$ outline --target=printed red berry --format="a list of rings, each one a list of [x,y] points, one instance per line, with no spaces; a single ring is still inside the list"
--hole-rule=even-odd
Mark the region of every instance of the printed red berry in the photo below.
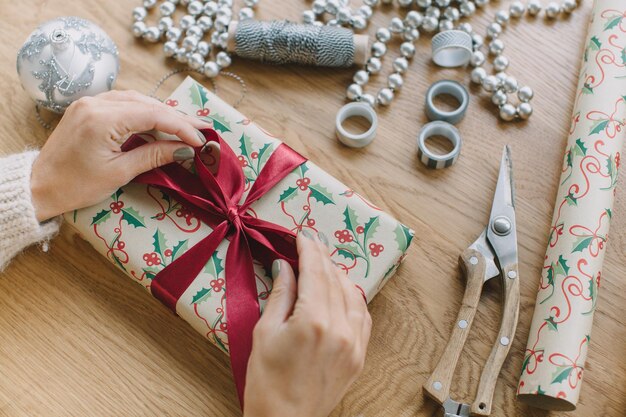
[[[362,226],[357,226],[356,231],[358,234],[362,234],[364,231],[364,227]]]
[[[243,167],[247,167],[248,165],[248,161],[243,157],[245,156],[240,155],[238,158],[239,161],[241,166]]]
[[[316,223],[317,222],[313,219],[309,219],[307,220],[307,224],[309,227],[313,227]]]
[[[219,292],[221,291],[223,287],[225,282],[224,279],[221,278],[216,280],[211,280],[210,284],[214,292]]]
[[[256,152],[252,152],[250,156],[251,156],[252,159],[257,159],[258,157],[258,152],[254,151]]]
[[[619,169],[621,162],[621,157],[619,152],[617,152],[615,158],[615,163],[617,168]]]
[[[178,105],[178,101],[176,100],[175,100],[170,99],[166,100],[165,104],[169,106],[176,107]]]
[[[352,235],[349,230],[345,229],[335,231],[334,236],[338,239],[339,243],[348,243],[353,241],[354,239]]]
[[[164,255],[167,257],[168,257],[172,256],[172,252],[173,253],[171,249],[167,249],[164,251]]]
[[[601,278],[601,274],[599,271],[596,279],[597,287],[599,288],[600,286]]]
[[[196,114],[199,116],[204,117],[208,116],[210,112],[210,110],[205,108],[206,109],[201,109],[197,110]]]
[[[125,247],[125,242],[121,241],[118,241],[117,246],[118,249],[123,250]]]
[[[227,331],[227,324],[226,322],[222,322],[221,324],[220,322],[220,330],[225,331]]]
[[[370,243],[369,246],[370,252],[372,255],[372,256],[376,257],[380,255],[380,253],[384,251],[384,247],[385,246],[374,243]]]
[[[306,191],[308,188],[308,184],[310,183],[310,179],[307,183],[307,178],[304,178],[296,180],[296,184],[301,191]]]

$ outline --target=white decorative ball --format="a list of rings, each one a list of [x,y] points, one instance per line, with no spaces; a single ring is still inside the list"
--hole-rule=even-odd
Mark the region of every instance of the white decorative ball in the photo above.
[[[35,102],[40,106],[58,113],[63,113],[72,102],[84,96],[92,96],[112,89],[119,71],[118,47],[100,27],[85,19],[71,16],[57,18],[44,23],[32,33],[17,54],[17,71],[23,87]]]

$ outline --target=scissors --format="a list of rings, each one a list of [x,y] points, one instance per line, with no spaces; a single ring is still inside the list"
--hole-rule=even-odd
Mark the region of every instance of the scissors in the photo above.
[[[467,417],[471,415],[488,416],[491,411],[493,395],[500,370],[507,355],[516,330],[519,312],[519,286],[517,241],[514,199],[514,191],[510,150],[507,144],[503,151],[497,184],[488,225],[475,242],[462,252],[459,258],[459,264],[467,279],[466,288],[458,315],[450,338],[439,361],[432,374],[423,387],[426,394],[443,406],[445,417]],[[496,277],[501,278],[503,293],[503,314],[497,339],[486,362],[481,375],[476,396],[472,405],[453,400],[449,394],[455,369],[469,332],[478,306],[484,282]]]

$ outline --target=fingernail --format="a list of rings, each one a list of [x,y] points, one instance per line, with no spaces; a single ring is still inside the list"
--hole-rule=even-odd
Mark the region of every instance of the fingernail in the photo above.
[[[173,157],[175,161],[182,161],[187,160],[193,158],[195,153],[193,148],[189,147],[181,147],[174,152]]]
[[[301,233],[305,238],[312,240],[314,240],[314,238],[312,234],[307,230],[302,230]]]
[[[272,266],[272,271],[271,271],[273,280],[274,279],[277,278],[280,273],[281,266],[281,262],[280,259],[277,259],[273,261]]]
[[[202,132],[200,132],[197,128],[197,134],[199,138],[203,144],[206,144],[207,140]]]

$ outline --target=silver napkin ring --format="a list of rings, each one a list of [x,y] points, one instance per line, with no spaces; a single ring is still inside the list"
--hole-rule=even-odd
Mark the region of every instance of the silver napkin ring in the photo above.
[[[432,59],[435,64],[444,67],[458,67],[468,64],[472,55],[472,38],[467,32],[459,30],[449,30],[440,32],[433,37],[431,42],[432,54]]]
[[[357,148],[366,146],[374,140],[378,124],[376,112],[369,104],[361,102],[353,102],[345,105],[338,111],[336,118],[336,135],[339,141],[347,146]],[[349,133],[343,126],[345,120],[354,116],[359,116],[368,120],[371,124],[369,128],[366,132],[359,134]]]
[[[432,84],[427,91],[425,99],[425,108],[426,114],[429,120],[439,120],[454,124],[462,120],[465,115],[469,102],[469,95],[466,89],[458,82],[450,80],[441,80]],[[445,111],[436,107],[434,103],[434,98],[440,95],[450,95],[457,99],[460,104],[459,107],[452,111]]]
[[[452,125],[446,122],[440,121],[433,121],[423,126],[418,136],[418,157],[422,163],[429,168],[436,169],[446,168],[454,164],[459,157],[462,143],[459,131]],[[431,151],[425,143],[428,138],[437,135],[445,137],[452,143],[453,147],[452,151],[444,155],[437,154]]]

